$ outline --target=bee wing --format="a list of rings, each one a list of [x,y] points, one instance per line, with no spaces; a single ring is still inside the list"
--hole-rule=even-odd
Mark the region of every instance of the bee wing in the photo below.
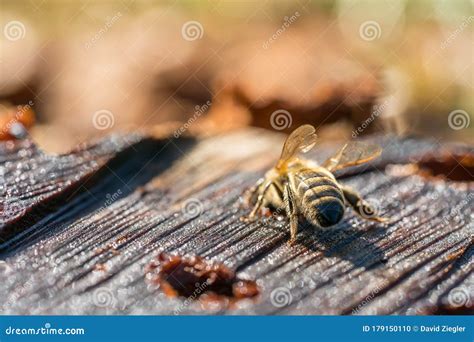
[[[382,149],[380,146],[374,144],[370,144],[359,142],[350,142],[342,147],[336,154],[325,161],[322,166],[326,168],[331,172],[342,169],[348,167],[362,164],[374,159],[381,155]]]
[[[317,137],[315,128],[311,125],[302,125],[295,130],[289,135],[284,144],[281,156],[277,164],[277,168],[281,168],[288,164],[289,161],[293,158],[299,153],[305,153],[312,149],[316,143]]]

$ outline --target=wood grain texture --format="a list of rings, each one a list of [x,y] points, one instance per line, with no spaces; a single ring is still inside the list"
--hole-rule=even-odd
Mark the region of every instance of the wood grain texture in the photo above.
[[[342,222],[330,230],[319,230],[306,226],[300,230],[298,245],[288,246],[289,231],[287,222],[270,218],[251,223],[242,222],[240,218],[249,211],[239,200],[243,191],[254,183],[278,158],[284,136],[257,129],[250,129],[199,141],[184,138],[164,140],[136,139],[125,153],[117,144],[112,155],[89,152],[86,160],[103,165],[101,173],[68,200],[50,208],[48,202],[41,201],[48,210],[1,246],[0,277],[0,308],[6,314],[394,314],[465,313],[472,309],[473,278],[473,183],[427,178],[391,165],[408,163],[444,149],[473,154],[473,148],[458,145],[442,146],[436,142],[409,138],[372,137],[385,148],[382,157],[369,165],[356,167],[339,174],[341,181],[357,190],[392,221],[388,224],[373,223],[358,217],[348,209]],[[145,280],[145,266],[161,251],[184,254],[194,254],[220,262],[236,270],[240,277],[257,280],[262,292],[257,301],[245,300],[232,310],[221,307],[203,309],[199,302],[167,297]],[[2,149],[0,165],[8,172],[25,161],[18,148]],[[328,144],[318,146],[312,153],[311,158],[322,161],[338,147]],[[7,176],[2,187],[19,189],[18,202],[28,195],[21,195],[21,180]],[[69,173],[78,174],[82,163],[70,164]],[[53,182],[51,191],[61,193],[65,188]],[[51,160],[52,174],[59,164]],[[96,146],[106,146],[111,141],[105,140]],[[75,151],[70,158],[78,158]],[[34,198],[26,200],[40,203]]]
[[[96,176],[101,176],[97,172],[103,168],[116,156],[141,139],[139,135],[124,136],[113,136],[99,143],[80,146],[69,154],[63,155],[49,155],[40,150],[31,140],[3,142],[0,146],[0,175],[2,183],[0,188],[2,201],[0,225],[0,241],[5,241],[29,226],[38,219],[44,216],[58,204],[62,206],[74,195],[83,191],[87,182]]]

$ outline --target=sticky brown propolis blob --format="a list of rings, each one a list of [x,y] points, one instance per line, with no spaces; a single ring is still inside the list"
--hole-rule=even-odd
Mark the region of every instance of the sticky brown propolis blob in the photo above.
[[[260,291],[255,281],[240,279],[236,276],[234,271],[222,264],[208,261],[198,256],[188,256],[172,255],[165,253],[161,253],[154,259],[150,263],[145,270],[148,280],[159,287],[168,297],[182,297],[199,300],[203,308],[213,307],[215,306],[231,308],[235,306],[239,300],[248,298],[252,299],[256,299]]]
[[[428,178],[441,178],[458,182],[474,182],[474,154],[465,153],[465,154],[446,152],[448,151],[443,151],[437,155],[428,155],[421,159],[417,164],[420,174]]]

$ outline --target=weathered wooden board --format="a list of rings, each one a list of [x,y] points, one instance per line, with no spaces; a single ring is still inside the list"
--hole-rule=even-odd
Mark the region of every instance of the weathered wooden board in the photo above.
[[[340,224],[329,230],[319,231],[309,226],[301,230],[298,245],[287,245],[289,235],[287,222],[268,218],[250,224],[239,220],[248,210],[239,201],[242,191],[252,185],[279,156],[283,136],[262,130],[251,129],[194,143],[190,139],[136,140],[125,152],[117,145],[115,158],[106,152],[108,160],[101,164],[105,155],[94,151],[87,154],[87,162],[104,165],[96,176],[68,200],[50,207],[49,202],[37,202],[34,192],[21,193],[21,179],[8,176],[10,171],[26,161],[29,147],[2,149],[0,165],[6,170],[4,188],[18,190],[16,199],[40,203],[46,208],[20,233],[8,236],[8,241],[1,244],[0,279],[0,308],[6,314],[192,314],[220,313],[235,314],[397,314],[466,313],[471,309],[474,278],[472,273],[473,211],[473,182],[455,182],[421,176],[408,169],[389,165],[407,163],[447,148],[462,153],[473,153],[473,149],[465,146],[443,146],[434,141],[375,137],[385,148],[382,157],[369,166],[354,168],[341,175],[341,181],[357,189],[392,222],[388,224],[378,224],[356,217],[349,209]],[[238,272],[241,277],[257,280],[262,292],[257,300],[244,300],[231,309],[221,306],[203,308],[199,301],[168,297],[145,279],[145,266],[161,251],[183,254],[194,254],[224,263]],[[321,145],[312,152],[312,157],[320,161],[334,151],[335,145]],[[79,174],[82,163],[70,163],[66,174]],[[50,160],[51,175],[63,164]],[[52,185],[51,191],[61,193],[64,187]],[[106,140],[96,146],[107,146],[111,141]],[[70,156],[71,160],[77,159],[77,152]],[[7,220],[9,227],[16,222]]]
[[[35,218],[40,218],[53,208],[55,202],[61,207],[75,194],[85,190],[84,185],[95,176],[101,176],[96,173],[122,151],[137,143],[142,138],[137,135],[131,135],[126,138],[122,136],[115,136],[102,143],[79,147],[68,155],[49,155],[37,148],[31,140],[3,142],[0,146],[0,168],[1,185],[0,192],[2,201],[0,227],[0,241],[5,241],[27,227],[31,225]]]

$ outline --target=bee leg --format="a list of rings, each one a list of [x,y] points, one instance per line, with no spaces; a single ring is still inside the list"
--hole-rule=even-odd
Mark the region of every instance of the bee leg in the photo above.
[[[353,209],[358,215],[366,219],[378,222],[387,222],[388,219],[377,216],[377,209],[362,199],[359,194],[350,188],[346,187],[342,187],[343,193],[346,201]]]
[[[265,178],[263,177],[256,182],[254,186],[253,186],[247,190],[244,196],[245,203],[249,204],[250,203],[251,203],[255,196],[258,192],[261,186],[265,181]]]
[[[286,213],[289,218],[290,222],[290,233],[291,237],[290,240],[290,244],[293,244],[296,240],[297,233],[298,229],[298,217],[296,208],[295,203],[295,197],[289,185],[290,184],[286,184],[284,188],[284,201],[286,209]]]
[[[256,215],[258,211],[261,207],[265,198],[265,196],[270,187],[273,183],[272,179],[265,182],[267,183],[264,183],[263,189],[259,195],[256,203],[248,218],[251,219],[253,219]]]

